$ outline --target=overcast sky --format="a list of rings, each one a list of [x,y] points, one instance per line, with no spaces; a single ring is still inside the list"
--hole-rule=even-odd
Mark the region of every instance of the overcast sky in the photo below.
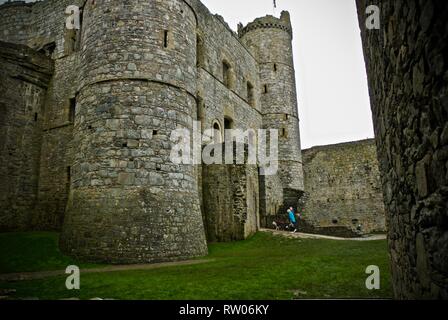
[[[312,146],[359,140],[374,137],[367,85],[367,81],[354,0],[277,0],[276,17],[283,10],[290,11],[294,32],[293,42],[299,105],[299,112],[301,123],[302,146],[304,149]],[[259,17],[274,13],[273,0],[201,0],[214,13],[222,15],[234,31],[239,22],[246,24]]]

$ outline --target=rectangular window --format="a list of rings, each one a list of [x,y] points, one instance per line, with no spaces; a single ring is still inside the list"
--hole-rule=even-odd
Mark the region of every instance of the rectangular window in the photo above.
[[[67,183],[70,184],[71,182],[71,168],[69,165],[67,168],[67,176],[66,174],[67,178]]]
[[[164,30],[164,48],[168,48],[168,40],[169,32],[168,30]]]
[[[250,106],[254,107],[255,101],[254,93],[254,89],[253,85],[249,82],[247,82],[247,99]]]
[[[204,42],[201,36],[197,35],[197,66],[199,67],[204,66],[205,62]]]
[[[268,86],[266,85],[264,85],[264,91],[263,91],[266,95],[268,92]]]
[[[69,121],[70,123],[74,123],[75,119],[76,111],[76,98],[71,98],[69,102]]]
[[[230,66],[227,62],[223,62],[223,79],[224,85],[228,88],[230,88]]]

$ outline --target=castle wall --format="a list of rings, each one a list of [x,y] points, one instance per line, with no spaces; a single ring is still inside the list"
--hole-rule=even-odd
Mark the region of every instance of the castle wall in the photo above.
[[[74,97],[78,86],[77,75],[78,57],[76,51],[67,50],[67,32],[65,28],[65,8],[69,5],[83,6],[85,0],[48,0],[29,4],[18,2],[12,4],[6,4],[0,7],[1,23],[5,23],[10,20],[13,22],[4,29],[8,31],[8,37],[0,35],[4,41],[15,43],[23,43],[30,47],[45,53],[54,60],[54,76],[49,85],[46,102],[41,114],[42,149],[39,174],[38,199],[31,218],[33,229],[46,230],[60,230],[62,225],[67,201],[70,174],[69,172],[73,161],[71,146],[73,125],[69,120],[69,99]],[[22,28],[24,32],[19,34],[14,31],[14,26]]]
[[[0,182],[0,231],[23,230],[29,230],[31,226],[31,216],[37,200],[37,196],[39,169],[40,148],[42,138],[43,112],[47,89],[53,70],[53,62],[42,54],[37,53],[33,50],[21,45],[17,45],[0,42],[0,115]]]
[[[197,35],[200,39],[202,44],[198,55],[203,57],[198,59],[198,66],[201,73],[199,79],[199,93],[210,94],[216,95],[213,101],[205,101],[206,106],[211,106],[217,108],[225,105],[231,107],[239,107],[245,109],[249,112],[253,109],[260,112],[261,108],[259,100],[259,91],[261,90],[259,82],[257,62],[250,52],[242,45],[237,36],[228,26],[221,17],[212,14],[202,5],[198,5],[196,10],[199,22]],[[224,84],[223,60],[230,64],[232,76],[232,84],[229,90]],[[254,105],[250,107],[248,99],[247,84],[248,81],[252,84],[257,94],[254,94]],[[251,117],[259,118],[259,112],[251,112]],[[240,121],[240,118],[235,118],[234,121]],[[209,82],[218,82],[212,84]],[[218,100],[224,97],[224,100]],[[218,85],[221,84],[223,88]]]
[[[262,126],[262,118],[259,112],[247,104],[241,97],[230,90],[220,81],[213,77],[206,71],[199,69],[198,82],[199,89],[202,93],[203,105],[200,106],[202,115],[199,120],[203,121],[203,129],[211,129],[216,120],[219,124],[221,129],[222,137],[224,137],[224,122],[225,118],[231,119],[233,123],[233,128],[242,130],[253,129],[256,131]]]
[[[370,92],[386,212],[393,284],[396,297],[404,299],[429,298],[448,298],[448,225],[447,221],[448,203],[448,139],[447,58],[448,33],[446,18],[448,14],[448,1],[371,1],[357,0],[358,12],[369,81]],[[380,10],[380,30],[366,30],[366,5],[377,5]]]
[[[344,227],[354,234],[361,233],[382,232],[386,231],[382,191],[376,149],[374,139],[312,148],[303,151],[306,201],[304,220],[316,228],[327,228]]]
[[[35,215],[33,223],[36,229],[45,230],[60,230],[62,226],[69,192],[71,175],[71,170],[73,162],[73,148],[72,144],[73,136],[73,120],[70,119],[70,98],[75,97],[77,82],[77,78],[75,72],[77,65],[77,53],[55,60],[55,72],[49,87],[47,102],[45,108],[45,114],[43,131],[42,150],[40,165],[39,190],[39,201],[35,210]]]
[[[145,1],[141,0],[104,2],[79,0],[48,0],[31,4],[17,3],[0,6],[0,22],[6,27],[0,39],[25,44],[54,59],[55,71],[47,91],[40,130],[42,151],[37,166],[39,172],[37,194],[31,222],[35,229],[60,230],[64,225],[61,243],[63,251],[88,260],[115,262],[134,262],[164,260],[201,255],[207,251],[199,207],[203,202],[203,184],[211,179],[203,176],[201,166],[175,166],[168,157],[173,143],[169,139],[171,130],[181,127],[192,129],[193,120],[203,120],[202,130],[212,128],[217,121],[223,133],[226,119],[231,121],[232,129],[262,129],[264,114],[265,127],[287,125],[289,135],[280,143],[283,155],[300,152],[295,85],[293,77],[292,55],[284,55],[289,66],[279,66],[276,80],[287,81],[286,87],[276,86],[272,94],[287,94],[286,100],[278,100],[269,116],[263,113],[261,74],[257,56],[236,33],[232,31],[220,16],[212,15],[199,0]],[[247,211],[258,212],[260,206],[271,213],[278,211],[286,190],[293,191],[292,198],[296,199],[296,189],[301,187],[301,158],[283,158],[280,172],[283,177],[290,177],[289,170],[300,172],[299,180],[282,180],[276,176],[254,181],[252,173],[247,173],[249,195],[239,205]],[[65,8],[70,5],[84,6],[81,31],[74,32],[65,29]],[[247,213],[242,233],[245,238],[258,228],[257,215]],[[291,46],[288,30],[280,38]],[[260,201],[259,182],[266,188]],[[229,71],[225,77],[224,63],[228,65]],[[295,139],[298,146],[286,145]],[[276,55],[283,51],[275,46]]]
[[[251,165],[227,165],[204,165],[203,170],[204,209],[207,238],[209,242],[221,242],[243,240],[256,233],[259,228],[259,196],[258,173],[257,166]]]
[[[32,21],[32,4],[26,4],[22,2],[14,2],[10,3],[7,3],[0,6],[0,41],[6,42],[26,45],[30,37],[29,28]]]
[[[40,51],[46,45],[54,42],[55,45],[53,58],[60,58],[67,55],[65,44],[67,31],[65,28],[65,23],[66,19],[65,10],[69,5],[75,5],[82,7],[87,0],[47,0],[30,3],[26,3],[23,1],[14,1],[0,5],[0,39],[5,42],[23,44]]]
[[[260,175],[259,179],[260,191],[260,221],[261,227],[266,228],[271,228],[274,220],[278,219],[278,215],[284,214],[287,212],[281,212],[284,207],[284,200],[283,187],[281,179],[279,175],[265,176]]]
[[[80,86],[77,102],[73,144],[76,148],[73,170],[73,178],[61,240],[61,247],[65,252],[88,260],[118,263],[150,262],[190,258],[206,254],[207,250],[199,201],[197,176],[193,165],[175,165],[170,158],[173,143],[170,139],[171,131],[180,128],[191,129],[196,116],[196,52],[195,47],[196,19],[194,13],[183,1],[173,0],[161,2],[137,0],[126,3],[117,0],[107,4],[98,2],[86,6],[82,39]]]
[[[241,44],[236,33],[232,31],[220,16],[212,15],[204,5],[197,1],[192,1],[198,20],[198,30],[197,35],[201,44],[198,48],[198,95],[203,103],[199,107],[199,118],[203,123],[203,129],[213,129],[214,120],[218,122],[224,135],[224,118],[227,117],[233,121],[233,127],[244,130],[261,128],[261,105],[259,101],[259,92],[260,88],[257,62],[250,52]],[[231,67],[232,79],[230,88],[225,85],[223,66],[225,60]],[[252,105],[249,104],[247,82],[251,83],[254,88],[254,100]]]

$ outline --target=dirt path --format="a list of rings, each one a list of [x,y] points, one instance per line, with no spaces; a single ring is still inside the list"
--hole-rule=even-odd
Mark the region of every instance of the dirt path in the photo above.
[[[120,271],[143,270],[150,270],[162,268],[166,267],[181,266],[187,266],[207,263],[215,261],[211,259],[206,260],[194,260],[173,262],[163,263],[147,264],[133,265],[119,265],[96,268],[88,269],[80,269],[81,274],[98,273],[115,272]],[[34,280],[41,279],[58,276],[65,275],[65,270],[56,270],[54,271],[28,272],[18,273],[0,274],[0,281],[5,281],[9,282],[29,280]]]
[[[285,231],[279,231],[271,229],[262,229],[259,231],[270,233],[276,235],[280,235],[288,238],[299,239],[326,239],[330,240],[349,241],[368,241],[383,240],[387,239],[387,235],[374,235],[365,237],[355,238],[345,238],[337,237],[322,235],[311,234],[301,233],[293,233]]]

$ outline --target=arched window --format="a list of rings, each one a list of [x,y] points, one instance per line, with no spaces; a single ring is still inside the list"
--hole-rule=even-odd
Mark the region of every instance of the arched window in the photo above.
[[[213,128],[214,132],[213,135],[213,139],[214,143],[222,143],[222,133],[221,126],[217,120],[215,120],[213,124]]]

